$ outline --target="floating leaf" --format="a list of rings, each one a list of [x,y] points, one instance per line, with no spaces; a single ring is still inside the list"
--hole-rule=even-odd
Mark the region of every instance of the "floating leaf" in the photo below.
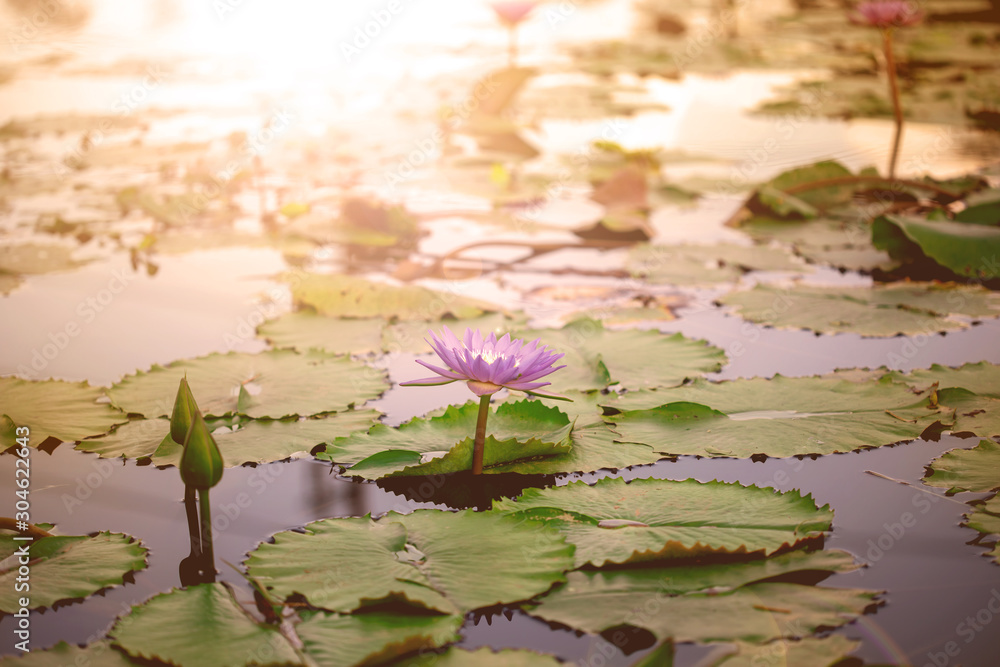
[[[811,165],[795,168],[784,172],[771,180],[768,185],[773,188],[783,192],[790,189],[809,184],[852,176],[852,172],[836,161],[822,161]],[[832,185],[804,190],[794,195],[797,199],[813,207],[825,209],[841,204],[849,203],[857,186],[850,184],[846,185]]]
[[[964,389],[958,388],[950,388],[937,391],[937,398],[942,414],[942,422],[953,434],[963,434],[967,433],[983,437],[1000,436],[1000,400],[976,395]]]
[[[553,383],[543,390],[558,393],[574,390],[584,391],[603,388],[613,383],[632,389],[678,385],[688,378],[720,370],[726,356],[721,350],[704,342],[686,338],[680,334],[665,335],[655,331],[625,330],[606,330],[601,322],[589,319],[578,319],[557,330],[543,330],[523,331],[511,334],[528,341],[537,338],[556,352],[565,354],[559,363],[568,366],[547,378]]]
[[[839,664],[860,647],[860,642],[851,640],[841,635],[832,635],[821,638],[808,638],[792,640],[777,640],[761,645],[737,643],[734,652],[704,667],[757,667],[787,665],[809,665],[813,667],[832,667]]]
[[[930,486],[947,489],[951,492],[969,491],[976,492],[986,492],[1000,489],[1000,444],[990,440],[981,440],[977,446],[971,449],[953,449],[933,461],[930,465],[931,473],[923,478],[924,483]]]
[[[461,407],[449,406],[444,413],[429,419],[416,418],[395,428],[379,424],[371,428],[367,434],[357,434],[336,440],[316,456],[347,467],[346,474],[375,479],[393,474],[420,475],[439,474],[471,469],[473,440],[478,416],[478,402],[470,401]],[[571,424],[563,412],[534,400],[500,404],[492,413],[487,422],[488,436],[484,451],[484,473],[493,473],[496,466],[503,466],[501,472],[516,471],[525,474],[535,473],[533,458],[568,453]],[[435,452],[448,453],[433,460],[424,460],[424,455]]]
[[[241,667],[252,664],[303,664],[294,648],[275,626],[258,623],[242,609],[227,586],[220,583],[195,585],[183,590],[177,589],[158,595],[141,605],[134,607],[129,615],[118,621],[108,634],[114,643],[136,658],[166,662],[179,667],[198,667],[205,665],[224,667]]]
[[[501,313],[489,313],[478,317],[462,319],[445,319],[438,322],[431,322],[412,320],[399,322],[389,326],[384,330],[382,343],[383,349],[390,353],[432,353],[432,349],[426,340],[429,336],[429,330],[439,332],[444,324],[460,337],[467,328],[479,329],[485,337],[492,331],[499,339],[505,333],[524,326],[526,319],[522,314],[513,318]]]
[[[291,348],[300,352],[315,349],[334,354],[364,354],[381,352],[380,338],[386,322],[381,319],[347,319],[324,316],[308,311],[284,315],[259,326],[256,333],[277,348]]]
[[[949,318],[949,314],[970,317],[994,317],[1000,315],[1000,295],[980,287],[927,283],[901,283],[870,288],[850,287],[832,288],[800,285],[792,288],[783,288],[767,285],[757,285],[751,290],[734,292],[721,297],[720,303],[735,307],[744,319],[774,327],[808,329],[822,333],[855,333],[865,336],[887,336],[966,328],[969,324]]]
[[[29,381],[13,377],[0,377],[0,413],[9,418],[15,427],[30,427],[29,445],[36,447],[50,437],[65,441],[72,441],[106,433],[114,426],[128,421],[125,415],[109,406],[96,402],[104,396],[104,390],[85,383],[73,383],[55,380]],[[0,450],[4,450],[15,445],[14,432],[3,428]],[[168,400],[172,400],[172,391]]]
[[[925,219],[898,215],[887,215],[876,219],[872,226],[873,242],[877,248],[886,249],[893,258],[914,261],[927,257],[958,275],[968,278],[991,280],[1000,277],[1000,265],[996,262],[1000,253],[1000,229],[985,225],[946,221],[930,221]]]
[[[535,522],[520,522],[495,514],[470,511],[455,513],[432,510],[418,510],[408,515],[389,514],[375,522],[368,518],[327,519],[307,525],[303,533],[286,531],[275,536],[273,544],[261,544],[247,560],[248,573],[283,599],[295,594],[304,595],[313,606],[345,613],[384,600],[395,599],[448,614],[463,613],[473,609],[529,599],[548,590],[555,583],[564,581],[563,572],[573,567],[572,549],[558,532]]]
[[[0,246],[0,273],[11,274],[23,274],[32,275],[74,269],[82,263],[72,259],[74,246],[51,243],[47,244],[33,243],[14,244],[6,243]]]
[[[0,272],[0,295],[7,295],[19,286],[23,281],[19,276]]]
[[[495,501],[493,509],[521,519],[533,519],[558,528],[576,548],[576,567],[615,565],[634,562],[716,555],[766,555],[820,538],[831,527],[832,513],[828,507],[817,508],[811,498],[794,491],[781,494],[769,489],[717,482],[701,483],[694,480],[677,481],[638,479],[628,483],[619,478],[604,478],[591,486],[582,481],[551,489],[527,489],[519,499]]]
[[[936,382],[940,388],[961,387],[978,395],[1000,399],[1000,365],[983,362],[966,364],[956,368],[933,364],[930,369],[916,369],[908,373],[892,372],[887,375],[894,381],[907,383],[922,392],[928,389]]]
[[[30,543],[31,573],[29,608],[50,607],[57,602],[86,597],[106,588],[123,584],[128,573],[145,569],[147,549],[131,537],[118,533],[101,532],[93,536],[53,536],[41,538]],[[11,614],[18,609],[20,593],[15,592],[15,580],[18,575],[17,562],[9,569],[0,573],[0,610]],[[0,536],[0,541],[13,541],[13,536]],[[17,547],[29,543],[14,543]]]
[[[298,303],[315,309],[318,313],[332,317],[369,318],[377,317],[396,318],[400,320],[437,320],[448,315],[458,318],[476,317],[499,308],[488,303],[451,293],[437,292],[418,286],[395,286],[377,283],[350,276],[306,274],[301,276],[297,275],[290,279],[293,298]]]
[[[705,283],[732,282],[748,270],[812,272],[811,268],[800,261],[796,262],[792,255],[783,250],[762,245],[744,246],[729,244],[711,245],[672,245],[668,246],[646,245],[637,246],[630,252],[627,267],[632,275],[651,282],[681,285]]]
[[[410,652],[436,648],[458,640],[457,632],[464,620],[459,616],[415,615],[411,616],[383,613],[372,613],[344,616],[319,612],[308,616],[294,628],[303,643],[303,649],[316,663],[325,667],[353,667],[357,665],[383,664],[393,658]],[[404,664],[412,664],[408,659]]]
[[[586,632],[597,633],[625,625],[646,629],[660,639],[672,638],[674,642],[740,641],[758,643],[785,637],[803,637],[822,627],[840,627],[860,615],[875,602],[875,593],[861,590],[820,588],[806,585],[765,581],[802,572],[842,572],[854,569],[853,558],[844,552],[828,551],[813,553],[796,551],[767,559],[738,563],[599,571],[575,571],[567,574],[567,583],[528,608],[532,615]]]
[[[239,413],[258,418],[281,418],[293,415],[306,416],[344,410],[351,406],[379,396],[386,387],[384,372],[346,358],[314,350],[301,354],[288,350],[277,350],[256,354],[237,353],[213,354],[196,359],[176,361],[165,367],[155,366],[148,371],[125,377],[108,391],[113,403],[127,412],[151,417],[168,416],[177,383],[186,376],[203,415],[218,417]]]
[[[33,649],[18,659],[6,658],[2,661],[17,667],[68,667],[72,665],[99,665],[103,667],[132,667],[135,663],[129,660],[125,655],[111,647],[110,643],[106,641],[98,641],[83,648],[61,641],[50,648],[43,650]]]
[[[236,424],[236,430],[229,429],[229,420],[210,420],[209,426],[220,449],[226,468],[250,463],[258,464],[282,460],[302,452],[309,452],[317,446],[368,428],[378,419],[380,413],[373,410],[349,410],[319,418],[277,421],[267,420],[251,420]],[[137,459],[150,459],[152,464],[158,466],[179,464],[182,446],[169,438],[169,423],[163,419],[133,421],[119,427],[109,435],[80,442],[76,449],[99,454],[103,458],[123,457]]]

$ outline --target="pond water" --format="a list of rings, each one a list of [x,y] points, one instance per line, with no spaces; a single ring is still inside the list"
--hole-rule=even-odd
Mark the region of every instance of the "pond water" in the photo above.
[[[0,375],[80,381],[106,386],[139,369],[216,352],[267,350],[255,325],[295,310],[291,292],[279,275],[290,271],[353,272],[384,280],[394,267],[360,260],[332,244],[270,246],[265,217],[289,202],[334,200],[346,193],[383,197],[418,214],[423,231],[413,256],[434,258],[480,240],[573,244],[573,230],[602,216],[579,181],[528,198],[532,211],[500,229],[480,224],[493,209],[491,195],[469,187],[461,169],[441,168],[445,150],[434,137],[440,105],[454,104],[488,72],[504,67],[506,37],[485,5],[461,0],[413,0],[349,63],[343,48],[381,3],[224,3],[148,2],[102,0],[85,26],[6,44],[2,62],[15,72],[0,88],[0,124],[52,114],[59,122],[2,141],[6,169],[27,186],[6,188],[0,220],[4,244],[48,238],[39,228],[55,219],[92,225],[94,238],[68,242],[81,266],[28,276],[0,301],[4,323]],[[800,116],[764,117],[749,113],[779,88],[815,76],[816,69],[743,69],[670,78],[618,76],[618,99],[639,100],[637,113],[621,116],[598,104],[581,114],[545,113],[579,76],[569,52],[596,40],[628,39],[637,20],[633,2],[570,2],[565,24],[550,25],[541,14],[519,33],[523,63],[544,71],[529,84],[519,132],[541,152],[535,160],[508,166],[513,178],[552,177],[567,159],[603,136],[630,150],[655,147],[675,156],[661,171],[668,182],[705,188],[697,203],[659,205],[648,219],[655,243],[750,243],[749,237],[725,224],[742,205],[749,186],[798,165],[834,158],[853,170],[886,163],[893,126],[886,120],[839,121]],[[862,641],[856,657],[868,663],[925,665],[950,642],[961,642],[955,664],[992,666],[1000,652],[1000,618],[967,637],[968,617],[979,618],[1000,589],[1000,569],[972,542],[976,532],[958,525],[975,494],[946,495],[921,483],[927,464],[945,451],[978,443],[949,435],[849,454],[758,461],[685,457],[617,471],[486,482],[477,504],[533,486],[607,477],[718,480],[804,491],[835,511],[834,528],[824,545],[849,551],[869,567],[826,579],[825,586],[885,590],[884,605],[834,633]],[[708,341],[726,352],[729,360],[711,379],[817,375],[843,368],[910,369],[1000,360],[1000,321],[990,318],[958,331],[881,338],[752,327],[714,301],[730,288],[650,286],[621,274],[627,250],[572,248],[528,258],[526,248],[485,246],[464,251],[461,277],[425,277],[418,284],[483,299],[526,314],[536,326],[558,326],[570,312],[619,305],[637,291],[670,301],[674,318],[637,325]],[[33,515],[72,535],[107,530],[135,535],[150,549],[149,566],[127,584],[80,602],[33,614],[33,648],[97,640],[131,606],[180,584],[178,566],[190,547],[178,471],[95,457],[64,444],[33,455]],[[337,476],[330,466],[305,455],[290,461],[228,469],[213,494],[220,579],[231,583],[242,601],[252,601],[251,587],[231,568],[271,534],[320,519],[457,506],[447,489],[424,482],[363,483]],[[166,155],[192,173],[224,169],[233,132],[262,140],[252,165],[253,185],[231,196],[215,234],[183,239],[182,247],[133,262],[127,250],[157,225],[137,210],[123,215],[113,195],[123,186],[169,182],[157,162]],[[466,620],[461,647],[534,648],[583,665],[629,665],[651,647],[640,638],[627,654],[603,638],[551,626],[518,610],[494,610]],[[1000,149],[998,135],[930,123],[910,123],[906,129],[900,175],[952,177],[993,166]],[[367,360],[387,369],[393,388],[366,406],[382,411],[389,426],[471,398],[463,384],[421,389],[396,387],[419,371],[414,355],[400,353]],[[103,116],[115,119],[97,148],[81,150],[90,167],[68,173],[55,169]],[[822,266],[802,279],[805,284],[870,285],[870,276]],[[756,16],[742,16],[744,31],[762,31],[792,5],[767,1]],[[679,645],[676,664],[693,666],[709,652],[702,646]],[[738,278],[742,286],[783,281],[784,274],[756,270]],[[0,617],[1,652],[11,654],[12,617]],[[0,475],[13,480],[14,457],[2,456]],[[409,159],[414,172],[395,184],[390,177]],[[780,405],[772,413],[737,415],[745,419],[783,417]],[[897,528],[906,511],[918,516],[913,527]],[[555,287],[575,297],[544,298]],[[148,63],[167,68],[150,79]],[[708,20],[696,7],[692,26]],[[245,242],[217,241],[238,234]]]

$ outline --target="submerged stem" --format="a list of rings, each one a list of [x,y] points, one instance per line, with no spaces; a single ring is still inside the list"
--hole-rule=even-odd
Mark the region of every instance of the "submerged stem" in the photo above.
[[[894,178],[897,160],[901,141],[903,126],[903,114],[899,94],[893,44],[893,28],[885,28],[883,32],[883,39],[886,62],[886,66],[890,88],[890,95],[892,99],[895,123],[894,137],[888,172],[889,179]]]
[[[486,429],[486,424],[489,413],[490,394],[481,397],[478,415],[474,445],[472,474],[478,475],[482,473],[484,453],[484,448]]]

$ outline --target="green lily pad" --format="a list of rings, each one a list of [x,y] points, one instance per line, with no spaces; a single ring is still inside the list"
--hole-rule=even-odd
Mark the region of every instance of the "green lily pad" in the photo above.
[[[329,317],[308,311],[286,314],[263,324],[257,330],[258,336],[262,337],[276,348],[290,348],[300,352],[315,349],[334,354],[365,354],[381,352],[380,338],[386,323],[381,318],[369,319],[349,319]]]
[[[247,559],[248,573],[282,599],[295,594],[304,595],[313,606],[346,613],[380,601],[396,600],[448,614],[464,613],[473,609],[530,599],[545,592],[554,584],[565,580],[563,573],[573,567],[572,548],[557,531],[536,522],[519,522],[497,514],[469,511],[455,513],[432,510],[418,510],[408,515],[389,514],[375,522],[369,518],[326,519],[307,525],[304,532],[284,532],[274,536],[274,543],[261,544]],[[487,563],[489,576],[482,576]]]
[[[382,348],[389,353],[429,353],[434,352],[426,340],[430,336],[429,331],[440,332],[442,325],[447,325],[460,339],[467,328],[479,329],[485,336],[492,332],[499,337],[516,328],[525,326],[526,318],[522,315],[510,316],[500,313],[489,313],[477,317],[461,319],[444,319],[438,322],[411,320],[401,321],[386,327],[383,333]]]
[[[941,419],[943,425],[954,434],[970,434],[982,437],[1000,436],[1000,400],[988,397],[980,396],[961,388],[950,388],[937,391],[937,399],[941,410],[944,414]]]
[[[1000,277],[1000,265],[995,261],[1000,253],[1000,229],[993,226],[961,222],[935,221],[906,216],[888,215],[876,219],[872,226],[873,242],[876,247],[887,250],[893,258],[914,261],[926,256],[938,264],[963,277],[988,280]]]
[[[559,667],[564,664],[555,658],[526,650],[511,649],[495,651],[487,647],[474,650],[451,648],[440,654],[426,654],[404,659],[397,663],[391,663],[386,667]]]
[[[768,559],[737,563],[651,568],[569,572],[566,584],[528,608],[532,615],[586,632],[597,633],[625,625],[646,629],[659,639],[672,638],[674,642],[738,641],[760,643],[784,637],[804,637],[821,627],[838,628],[863,614],[867,607],[876,603],[874,591],[835,589],[766,581],[798,572],[842,572],[854,569],[853,558],[844,552],[809,552],[795,551]]]
[[[7,295],[19,286],[24,281],[17,275],[0,272],[0,295]]]
[[[377,424],[367,433],[338,438],[316,457],[346,466],[345,474],[371,479],[395,475],[422,475],[439,474],[471,469],[473,441],[478,415],[478,402],[471,401],[460,407],[451,405],[441,414],[428,419],[416,418],[395,428]],[[564,454],[571,450],[570,435],[572,426],[564,413],[534,400],[500,404],[487,420],[487,437],[484,447],[484,473],[492,473],[497,466],[503,466],[502,472],[514,471],[531,475],[536,458]]]
[[[626,266],[632,275],[651,282],[679,285],[732,282],[748,270],[811,272],[811,267],[795,259],[791,254],[784,250],[761,245],[745,246],[730,244],[712,245],[673,245],[667,246],[641,245],[631,249]]]
[[[916,369],[908,373],[892,372],[887,375],[894,381],[904,382],[921,392],[926,390],[936,382],[940,388],[959,387],[979,395],[1000,399],[1000,365],[983,362],[966,364],[956,368],[933,364],[930,369]]]
[[[744,319],[778,328],[807,329],[822,333],[855,333],[864,336],[882,337],[966,328],[968,324],[948,317],[953,314],[971,318],[1000,316],[1000,295],[980,287],[929,283],[901,283],[870,288],[842,287],[831,288],[801,285],[785,289],[768,285],[758,285],[750,290],[734,292],[721,297],[720,303],[734,307]]]
[[[224,667],[241,667],[252,664],[283,664],[302,665],[302,660],[292,645],[275,626],[258,623],[241,607],[226,584],[214,583],[193,586],[183,590],[177,589],[158,595],[141,605],[133,607],[131,613],[118,621],[108,634],[115,644],[135,658],[160,661],[181,667],[198,667],[205,665]]]
[[[196,400],[205,417],[220,417],[236,413],[258,418],[282,418],[294,415],[307,416],[343,410],[378,396],[387,388],[385,373],[344,357],[313,350],[300,354],[290,350],[276,350],[255,354],[238,353],[214,354],[199,358],[174,362],[165,367],[155,366],[150,370],[125,377],[109,390],[112,402],[126,412],[140,414],[150,418],[170,415],[177,384],[183,377],[187,377]]]
[[[965,525],[987,535],[989,535],[995,540],[1000,539],[1000,496],[995,496],[981,504],[975,506],[975,510],[969,514]]]
[[[796,254],[814,264],[831,265],[840,268],[871,273],[876,269],[887,271],[898,265],[884,250],[876,249],[871,243],[870,225],[852,223],[830,218],[819,218],[808,220],[787,220],[756,216],[740,223],[738,227],[759,242],[778,241],[792,246]]]
[[[836,161],[822,161],[811,165],[795,168],[780,174],[767,184],[771,187],[782,192],[805,184],[852,176],[852,172]],[[850,202],[856,185],[834,185],[818,188],[814,188],[797,193],[794,197],[812,207],[823,209]]]
[[[49,607],[58,602],[86,597],[104,589],[125,583],[126,574],[146,568],[147,549],[131,537],[118,533],[103,532],[93,536],[53,536],[41,538],[30,543],[31,572],[30,609]],[[0,610],[11,614],[19,608],[19,598],[23,594],[15,592],[15,580],[18,575],[18,564],[14,563],[12,567],[0,573]],[[11,542],[18,548],[24,543],[14,542],[13,536],[0,536],[0,541]]]
[[[687,455],[746,458],[759,454],[780,457],[853,451],[914,439],[942,419],[950,420],[951,414],[930,405],[929,399],[917,397],[904,385],[883,381],[853,382],[835,375],[800,378],[783,377],[743,379],[714,383],[699,379],[685,386],[654,391],[629,392],[616,399],[609,396],[604,404],[624,412],[606,417],[620,434],[619,441],[648,444],[663,455]]]
[[[960,222],[977,224],[1000,225],[1000,189],[994,188],[972,194],[966,200],[967,207],[955,215],[955,220]]]
[[[437,320],[449,315],[458,319],[477,317],[487,312],[498,311],[497,307],[488,303],[453,293],[436,292],[419,286],[395,286],[377,283],[354,277],[339,275],[296,274],[289,279],[294,300],[301,305],[311,307],[321,314],[332,317],[365,318],[382,317],[403,320]]]
[[[251,463],[257,464],[282,460],[355,432],[367,430],[381,414],[373,410],[350,410],[318,418],[279,421],[265,420],[251,420],[236,424],[236,431],[228,428],[228,420],[210,421],[208,425],[221,452],[226,468]],[[95,453],[104,458],[123,457],[137,459],[149,459],[155,466],[178,465],[184,447],[171,439],[169,421],[165,419],[134,420],[119,427],[109,435],[80,442],[75,449]]]
[[[55,380],[29,381],[13,377],[0,377],[0,411],[7,419],[0,431],[0,451],[16,445],[16,427],[26,427],[30,429],[29,446],[36,447],[50,437],[65,441],[73,441],[107,433],[113,426],[126,422],[127,418],[124,414],[105,404],[99,404],[98,400],[104,398],[104,389],[84,383],[73,383]]]
[[[676,481],[638,479],[628,483],[618,478],[604,478],[591,486],[582,481],[551,489],[527,489],[519,499],[495,501],[493,509],[517,518],[535,520],[558,528],[576,548],[576,567],[615,565],[635,562],[717,555],[762,556],[820,539],[831,528],[832,514],[828,507],[817,508],[810,496],[802,497],[797,490],[781,494],[772,490],[717,482],[701,483],[694,480]]]
[[[416,615],[408,616],[384,613],[371,613],[346,616],[321,612],[309,615],[296,626],[296,633],[303,642],[303,649],[316,663],[325,667],[353,667],[357,665],[383,664],[395,657],[415,651],[437,648],[460,639],[457,633],[463,622],[462,616]]]
[[[109,642],[101,641],[90,644],[83,648],[61,641],[50,648],[43,650],[34,649],[17,659],[6,657],[3,662],[20,667],[67,667],[71,665],[99,665],[103,667],[133,667],[135,663],[131,661],[122,653],[112,648]]]
[[[723,351],[702,341],[689,339],[680,334],[667,335],[654,331],[626,330],[608,330],[598,321],[590,319],[578,319],[557,330],[538,330],[517,332],[516,336],[528,340],[538,339],[556,352],[566,354],[558,363],[567,366],[544,379],[552,383],[544,390],[559,393],[574,390],[584,391],[604,388],[612,383],[631,389],[672,386],[680,384],[686,379],[721,370],[726,358]]]
[[[792,640],[779,639],[762,645],[739,643],[735,644],[735,651],[705,667],[758,667],[766,665],[808,665],[816,667],[833,667],[849,657],[850,653],[860,648],[860,642],[852,640],[840,635],[832,635],[822,638],[807,638]]]
[[[977,446],[971,449],[953,449],[930,463],[931,474],[924,476],[924,483],[930,486],[947,489],[951,492],[971,491],[976,492],[986,492],[1000,490],[1000,444],[990,440],[981,440]]]

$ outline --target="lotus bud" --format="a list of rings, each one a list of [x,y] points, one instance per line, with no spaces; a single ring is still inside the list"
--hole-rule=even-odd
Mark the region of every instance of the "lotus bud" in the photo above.
[[[181,476],[186,486],[204,491],[216,485],[222,477],[224,465],[220,451],[200,412],[196,409],[193,416],[191,427],[188,431],[180,463]]]

